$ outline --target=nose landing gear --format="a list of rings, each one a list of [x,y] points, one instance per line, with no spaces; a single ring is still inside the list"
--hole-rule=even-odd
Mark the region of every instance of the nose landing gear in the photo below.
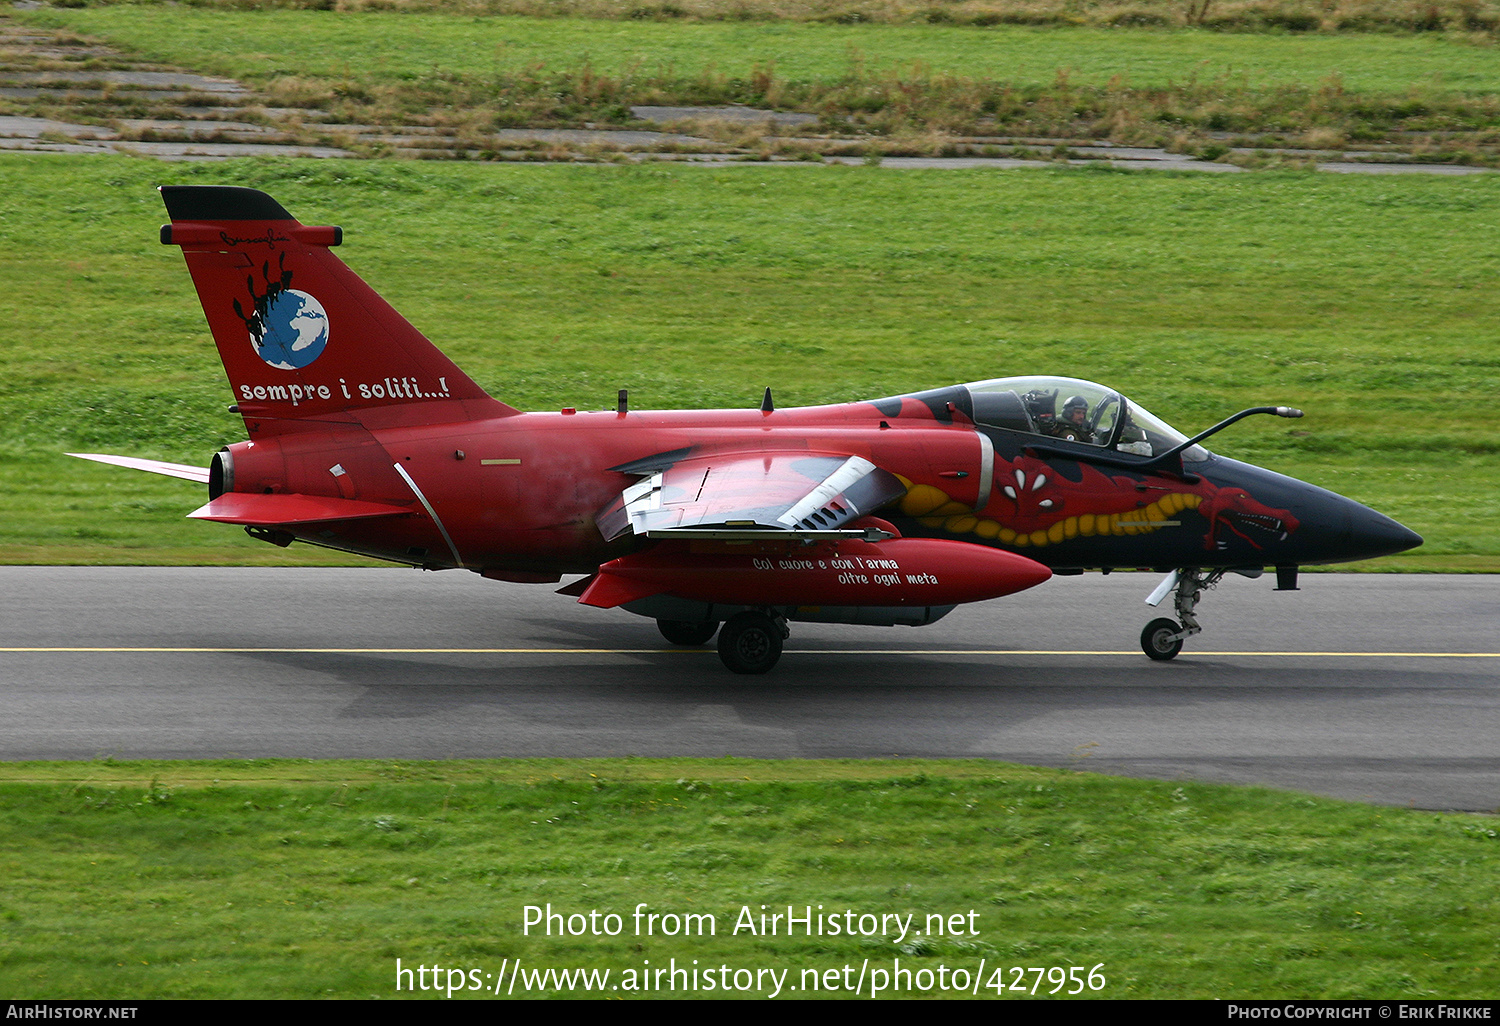
[[[1165,618],[1157,618],[1149,622],[1143,630],[1141,636],[1141,646],[1146,655],[1154,660],[1163,661],[1172,659],[1181,651],[1186,633],[1178,622]]]
[[[1175,610],[1181,622],[1165,618],[1154,619],[1146,625],[1141,635],[1141,646],[1147,656],[1156,661],[1170,660],[1180,652],[1186,639],[1203,631],[1193,614],[1204,591],[1213,589],[1227,572],[1221,569],[1204,572],[1194,567],[1171,571],[1145,602],[1153,607],[1160,604],[1169,593],[1175,592]]]

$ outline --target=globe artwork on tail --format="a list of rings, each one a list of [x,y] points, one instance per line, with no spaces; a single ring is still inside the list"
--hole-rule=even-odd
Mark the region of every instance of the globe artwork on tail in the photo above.
[[[324,307],[312,296],[296,289],[283,289],[268,297],[262,318],[260,339],[251,336],[261,358],[271,366],[287,370],[299,369],[308,366],[323,352],[328,340],[328,319]]]

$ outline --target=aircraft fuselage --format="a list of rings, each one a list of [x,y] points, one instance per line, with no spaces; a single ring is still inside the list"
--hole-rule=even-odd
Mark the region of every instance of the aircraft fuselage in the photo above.
[[[435,567],[461,565],[499,577],[591,573],[603,562],[650,543],[637,537],[608,543],[596,526],[597,514],[640,476],[613,469],[654,453],[690,452],[695,458],[774,451],[860,456],[904,479],[909,491],[897,504],[875,512],[906,537],[944,538],[986,545],[1021,553],[1055,570],[1194,567],[1243,568],[1347,561],[1408,549],[1415,535],[1365,506],[1303,482],[1218,456],[1188,465],[1183,475],[1096,465],[1082,446],[1078,460],[1031,453],[1035,436],[976,424],[961,415],[941,421],[920,403],[907,403],[893,415],[868,402],[765,412],[754,410],[531,413],[477,422],[370,429],[351,424],[328,429],[318,425],[229,446],[233,492],[322,495],[411,507],[411,518],[294,526],[289,532],[301,540],[387,559]],[[399,465],[437,515],[428,518]]]

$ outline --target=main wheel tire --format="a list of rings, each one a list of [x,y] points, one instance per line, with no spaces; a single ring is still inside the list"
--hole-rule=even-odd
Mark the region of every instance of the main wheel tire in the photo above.
[[[762,674],[774,667],[782,652],[783,636],[777,624],[767,615],[752,611],[738,614],[727,621],[719,632],[718,651],[725,666],[733,672],[740,674]]]
[[[1182,631],[1181,625],[1171,619],[1159,618],[1148,623],[1141,633],[1141,645],[1145,654],[1153,660],[1162,661],[1170,660],[1179,654],[1183,646],[1183,639],[1172,637]]]
[[[656,622],[660,633],[671,644],[683,646],[700,646],[711,640],[720,625],[715,621],[697,622],[658,619]]]

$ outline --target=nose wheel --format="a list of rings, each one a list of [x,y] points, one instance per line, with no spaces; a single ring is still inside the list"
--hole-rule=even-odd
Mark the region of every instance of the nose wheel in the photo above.
[[[784,640],[789,634],[785,620],[757,611],[746,611],[731,617],[719,631],[718,651],[723,664],[733,672],[740,674],[763,674],[770,670],[780,658]]]
[[[1185,568],[1171,572],[1146,600],[1148,605],[1157,606],[1170,594],[1174,594],[1174,606],[1180,622],[1165,618],[1154,619],[1146,625],[1141,635],[1141,647],[1147,656],[1156,661],[1169,661],[1179,654],[1186,639],[1202,631],[1194,614],[1203,593],[1216,587],[1225,574],[1224,570],[1202,571],[1195,568]]]
[[[1180,653],[1185,639],[1185,633],[1181,625],[1172,619],[1158,618],[1149,622],[1143,630],[1140,639],[1143,652],[1153,660],[1162,661],[1170,660]]]

